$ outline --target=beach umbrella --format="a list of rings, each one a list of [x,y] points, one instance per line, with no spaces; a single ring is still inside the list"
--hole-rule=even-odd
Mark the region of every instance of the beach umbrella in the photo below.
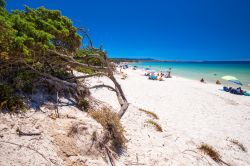
[[[224,76],[221,78],[228,81],[231,80],[238,80],[236,77],[232,76]]]
[[[222,79],[226,80],[233,83],[240,85],[243,85],[236,77],[232,76],[223,76]]]

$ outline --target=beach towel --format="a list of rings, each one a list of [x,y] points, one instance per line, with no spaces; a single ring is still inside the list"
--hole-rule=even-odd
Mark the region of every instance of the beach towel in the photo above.
[[[250,96],[250,93],[248,92],[246,92],[242,95],[246,96]]]

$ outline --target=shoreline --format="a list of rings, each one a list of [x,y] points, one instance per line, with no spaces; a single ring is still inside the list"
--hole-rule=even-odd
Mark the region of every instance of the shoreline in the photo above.
[[[202,84],[204,84],[213,85],[222,87],[224,86],[239,87],[240,85],[233,84],[227,83],[225,84],[221,83],[220,85],[213,82],[209,80],[208,81],[204,78],[205,79],[205,83]],[[172,75],[173,78],[177,78],[187,80],[196,82],[201,83],[200,80],[194,79],[196,78],[191,78],[178,75],[174,75],[176,74]],[[243,86],[243,89],[249,92],[250,90],[250,88],[249,88],[245,86]],[[144,69],[142,68],[137,68],[138,71],[143,72],[144,72]],[[170,79],[168,78],[164,78],[164,80],[166,79]],[[131,70],[130,68],[129,70]]]
[[[207,74],[209,73],[201,72],[200,73],[196,72],[188,71],[189,75],[190,76],[184,76],[183,71],[182,72],[178,71],[176,72],[174,68],[172,68],[172,72],[171,72],[174,76],[183,78],[191,80],[198,81],[202,78],[204,79],[206,83],[217,84],[215,83],[218,79],[221,83],[221,85],[230,86],[235,88],[240,87],[247,91],[250,91],[250,86],[246,83],[247,81],[242,85],[244,86],[237,85],[229,82],[222,79],[220,78],[224,75],[220,75],[222,76],[217,78],[217,77],[210,75]],[[151,69],[157,72],[161,71],[161,69],[156,68],[158,67],[151,66],[148,68],[153,68]],[[137,69],[138,70],[144,71],[145,66],[138,66]],[[137,66],[136,63],[128,63],[130,67],[133,66]],[[164,67],[162,71],[166,71],[169,69]],[[246,78],[248,78],[247,76]]]

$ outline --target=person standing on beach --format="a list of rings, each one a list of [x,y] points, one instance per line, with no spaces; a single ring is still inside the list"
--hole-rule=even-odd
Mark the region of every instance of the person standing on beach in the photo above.
[[[167,74],[166,78],[171,78],[171,68],[169,68],[168,72],[168,76]]]

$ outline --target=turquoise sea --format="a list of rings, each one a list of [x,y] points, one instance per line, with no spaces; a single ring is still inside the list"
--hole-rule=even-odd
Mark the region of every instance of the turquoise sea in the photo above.
[[[230,83],[221,79],[222,76],[229,75],[234,76],[240,80],[243,84],[243,87],[248,90],[250,90],[250,86],[247,84],[250,84],[250,62],[235,62],[231,61],[229,62],[140,62],[131,64],[131,65],[136,66],[140,68],[144,68],[148,67],[153,70],[165,72],[166,71],[170,68],[172,68],[172,74],[174,75],[183,77],[196,80],[200,80],[202,78],[206,79],[205,80],[205,81],[215,83],[216,80],[220,80],[223,84],[227,85],[238,86],[232,84],[234,83]]]

